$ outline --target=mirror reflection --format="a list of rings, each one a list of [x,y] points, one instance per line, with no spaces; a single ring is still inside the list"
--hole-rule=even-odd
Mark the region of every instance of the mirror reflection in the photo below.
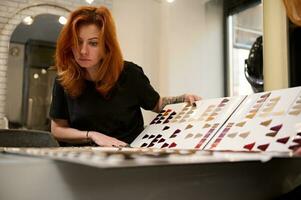
[[[234,58],[232,71],[237,77],[228,77],[224,73],[225,69],[224,56],[224,35],[223,0],[214,1],[198,0],[168,2],[157,0],[151,0],[135,1],[135,4],[122,0],[115,0],[111,8],[114,15],[121,47],[125,59],[134,62],[143,67],[153,85],[162,95],[167,96],[184,93],[188,90],[205,98],[213,98],[223,96],[230,96],[234,94],[237,84],[242,85],[242,78],[245,83],[242,87],[249,86],[243,73],[235,73],[239,70],[242,70],[251,46],[244,45],[247,42],[254,42],[254,35],[262,34],[258,28],[263,23],[261,18],[254,18],[249,15],[239,15],[238,23],[233,25],[236,31],[239,41],[243,46],[232,44],[233,51],[230,57]],[[44,14],[33,17],[28,17],[18,25],[11,36],[7,74],[6,115],[8,119],[10,128],[20,128],[44,130],[49,130],[48,112],[51,99],[52,85],[54,72],[48,69],[54,64],[53,59],[57,37],[62,27],[64,19],[57,15]],[[224,79],[228,79],[233,78],[232,92],[227,93]],[[154,116],[143,112],[145,124],[149,123]],[[262,9],[256,9],[256,16],[261,16]],[[244,53],[236,53],[236,48]],[[229,38],[235,42],[232,37],[229,33]]]
[[[53,55],[54,57],[56,39],[63,25],[58,21],[60,16],[46,14],[42,14],[30,19],[27,19],[18,25],[11,36],[10,45],[7,76],[8,80],[6,113],[9,121],[9,128],[22,128],[42,130],[49,130],[49,123],[48,114],[51,97],[52,84],[56,73],[48,68],[54,65]]]

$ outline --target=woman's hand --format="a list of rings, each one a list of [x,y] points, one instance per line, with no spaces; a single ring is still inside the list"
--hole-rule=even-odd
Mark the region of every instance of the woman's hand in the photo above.
[[[93,131],[90,131],[88,135],[89,139],[90,139],[95,143],[100,146],[105,147],[123,147],[128,146],[128,144],[115,138],[111,137],[101,133]]]
[[[188,104],[193,105],[195,102],[196,101],[203,99],[202,98],[196,95],[190,94],[184,94],[184,101],[190,103]]]
[[[187,102],[191,105],[195,105],[195,101],[201,100],[201,97],[200,97],[196,95],[188,94],[184,94],[180,96],[170,97],[160,97],[160,98],[157,103],[153,110],[153,111],[158,113],[167,105],[177,103]]]

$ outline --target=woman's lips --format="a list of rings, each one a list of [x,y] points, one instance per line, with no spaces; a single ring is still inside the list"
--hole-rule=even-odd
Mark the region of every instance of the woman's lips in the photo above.
[[[83,61],[90,61],[90,59],[79,58],[81,59],[78,60]]]

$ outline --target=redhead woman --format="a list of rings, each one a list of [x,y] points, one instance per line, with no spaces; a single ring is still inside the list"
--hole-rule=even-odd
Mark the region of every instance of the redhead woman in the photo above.
[[[50,112],[51,122],[51,132],[57,140],[65,144],[76,145],[86,145],[92,143],[101,146],[107,146],[119,147],[126,146],[134,140],[140,133],[143,129],[144,125],[141,108],[158,112],[166,105],[171,103],[186,102],[193,103],[201,98],[195,95],[183,95],[176,97],[161,97],[158,93],[151,85],[149,80],[140,67],[133,63],[123,60],[122,55],[117,38],[114,21],[110,12],[106,7],[82,7],[72,12],[66,25],[62,29],[57,42],[56,57],[56,63],[57,77],[54,83],[52,101]]]

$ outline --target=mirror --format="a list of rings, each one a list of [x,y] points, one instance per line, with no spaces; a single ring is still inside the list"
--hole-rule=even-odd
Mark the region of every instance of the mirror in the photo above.
[[[43,130],[50,130],[50,122],[48,116],[49,108],[51,99],[52,85],[56,74],[48,68],[54,65],[54,59],[53,59],[57,37],[63,25],[58,22],[59,16],[48,14],[36,15],[31,25],[27,25],[22,22],[15,29],[11,37],[8,61],[7,80],[7,92],[6,115],[9,121],[9,128],[21,128]]]
[[[113,13],[117,28],[118,37],[125,59],[134,62],[142,67],[155,89],[163,96],[174,96],[186,93],[194,93],[206,98],[218,97],[223,95],[222,32],[222,1],[193,0],[185,1],[177,0],[172,3],[168,3],[164,0],[145,0],[132,3],[128,0],[112,0],[111,8]],[[38,82],[45,75],[37,72],[49,67],[52,63],[44,59],[42,55],[34,57],[31,52],[51,55],[51,49],[54,45],[61,26],[57,21],[59,16],[48,15],[39,15],[35,17],[32,25],[19,24],[11,36],[9,63],[7,75],[7,82],[6,115],[10,124],[10,128],[21,128],[40,129],[44,130],[48,128],[49,121],[46,117],[49,104],[49,97],[45,93],[41,96],[35,96],[35,90],[41,90],[47,94],[51,93],[51,84],[44,88],[42,82]],[[155,114],[151,112],[144,112],[144,121],[147,125]],[[45,78],[45,82],[51,82],[51,78]],[[50,47],[47,51],[44,46]],[[191,83],[185,80],[194,80]]]
[[[194,93],[206,98],[213,98],[225,95],[223,51],[224,34],[223,29],[223,0],[190,0],[184,1],[176,0],[171,4],[164,0],[140,0],[133,3],[129,0],[111,0],[109,5],[112,10],[116,24],[118,37],[125,60],[132,61],[141,66],[156,90],[163,96],[174,96],[186,93]],[[48,130],[49,126],[48,112],[53,78],[48,69],[53,64],[52,57],[56,39],[62,27],[58,22],[59,15],[42,14],[35,17],[31,26],[20,23],[11,36],[9,61],[7,71],[7,82],[6,115],[10,123],[10,128],[26,128]],[[149,123],[153,117],[152,112],[144,114],[145,124]],[[87,5],[84,1],[78,1],[72,0],[71,3]]]

